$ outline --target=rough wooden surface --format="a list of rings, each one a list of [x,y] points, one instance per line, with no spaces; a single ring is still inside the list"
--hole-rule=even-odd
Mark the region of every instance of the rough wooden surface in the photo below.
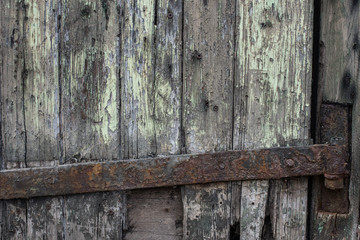
[[[65,162],[70,163],[98,159],[109,160],[120,157],[119,114],[119,50],[119,23],[120,15],[118,11],[119,5],[116,0],[102,1],[69,1],[63,0],[61,7],[60,57],[61,61],[60,71],[61,97],[60,123],[62,138],[62,149],[63,153],[61,163]],[[65,239],[73,238],[80,239],[119,239],[122,234],[122,216],[121,212],[122,194],[114,192],[110,194],[103,193],[86,195],[68,196],[64,198],[63,209],[63,223],[64,227],[63,232]]]
[[[36,198],[28,200],[27,213],[27,239],[62,239],[62,217],[61,198],[43,197],[45,198]]]
[[[58,2],[50,2],[26,0],[24,2],[25,7],[24,12],[26,20],[23,27],[24,31],[24,39],[23,43],[24,49],[24,66],[23,83],[24,91],[23,95],[24,107],[24,122],[26,130],[26,141],[25,145],[26,155],[26,162],[28,167],[53,165],[57,164],[60,156],[58,144],[59,140],[59,96],[58,73],[58,61],[57,16]]]
[[[180,192],[180,188],[161,188],[157,189],[139,190],[130,191],[128,194],[128,220],[129,228],[124,237],[126,239],[139,239],[156,240],[161,239],[178,240],[182,239],[182,205]]]
[[[61,121],[64,151],[64,162],[75,162],[101,158],[106,159],[119,158],[119,138],[118,134],[119,100],[119,80],[118,71],[119,63],[118,58],[119,50],[119,21],[120,17],[117,10],[119,6],[115,0],[109,1],[64,1],[62,3],[61,28],[61,101]]]
[[[128,0],[123,3],[123,7],[121,15],[123,15],[121,26],[122,31],[121,36],[121,50],[122,54],[121,61],[121,77],[122,81],[121,90],[121,104],[122,158],[138,158],[156,154],[156,147],[155,122],[153,117],[154,111],[154,67],[155,59],[153,55],[155,48],[154,41],[155,27],[154,23],[155,19],[155,0],[150,0],[138,2],[134,0]]]
[[[142,1],[127,0],[123,2],[121,9],[121,76],[121,147],[122,159],[181,153],[180,121],[181,91],[182,87],[181,74],[181,58],[182,6],[181,1],[154,0]],[[150,190],[143,193],[139,192],[135,193],[136,199],[130,194],[128,217],[129,221],[125,227],[124,239],[130,240],[134,239],[181,239],[182,233],[182,226],[178,221],[182,216],[180,191],[165,189],[163,190]],[[169,214],[175,219],[160,220],[164,214],[159,214],[168,209],[172,209]],[[174,199],[168,201],[169,196]]]
[[[308,138],[310,114],[311,65],[312,35],[312,1],[304,1],[298,2],[284,0],[282,1],[250,2],[246,1],[239,2],[237,7],[236,56],[236,65],[234,104],[234,148],[254,148],[293,144],[292,142]],[[287,186],[274,191],[285,191],[283,196],[268,203],[274,206],[271,219],[275,220],[281,216],[286,222],[277,221],[272,224],[272,231],[274,239],[305,239],[306,235],[301,226],[306,225],[307,179],[301,181],[289,180],[286,184],[281,181],[274,185]],[[265,222],[267,197],[255,197],[262,196],[268,192],[269,185],[263,182],[243,184],[242,194],[252,193],[242,198],[242,208],[248,210],[241,213],[240,225],[242,230],[240,239],[260,239]],[[301,202],[306,206],[298,211],[296,215],[288,210],[292,206],[292,202]],[[298,188],[305,189],[305,192],[296,192]],[[252,227],[256,220],[256,228]],[[252,198],[258,201],[248,201]]]
[[[184,89],[183,94],[184,104],[183,121],[185,136],[185,146],[188,153],[226,150],[232,148],[232,101],[233,79],[234,27],[235,1],[184,1]],[[185,186],[183,198],[184,212],[184,239],[229,239],[230,223],[230,201],[228,183],[219,183],[209,185]]]
[[[1,83],[2,123],[2,143],[3,147],[2,156],[2,164],[4,168],[21,167],[25,167],[25,140],[23,94],[23,74],[24,56],[23,51],[24,31],[23,33],[24,15],[23,4],[19,1],[14,1],[6,0],[0,2],[1,10]]]
[[[0,71],[1,116],[1,128],[2,132],[1,141],[1,169],[26,167],[26,137],[24,117],[24,103],[23,99],[24,89],[23,87],[25,79],[26,73],[24,66],[26,60],[24,56],[25,40],[24,26],[26,21],[26,7],[23,1],[0,1],[0,9],[1,43],[0,49],[1,55],[0,60],[1,66]],[[2,214],[2,234],[0,238],[5,239],[24,239],[26,236],[26,200],[12,200],[3,202]]]
[[[157,4],[156,8],[157,14],[155,39],[156,59],[154,90],[154,117],[156,128],[155,128],[157,151],[157,155],[180,154],[182,145],[181,133],[181,129],[182,79],[182,34],[183,14],[182,10],[183,4],[181,0],[157,0]]]
[[[67,197],[65,197],[64,216],[64,220],[66,223],[64,235],[65,239],[85,239],[83,240],[92,239],[122,239],[122,230],[124,215],[123,210],[126,208],[122,192],[110,192],[106,193],[84,194]]]
[[[310,239],[359,239],[358,229],[359,205],[359,184],[360,180],[358,174],[360,166],[357,159],[360,154],[359,146],[360,126],[358,93],[359,77],[359,10],[360,6],[358,1],[321,1],[321,10],[320,15],[321,21],[319,42],[317,43],[319,47],[319,68],[319,76],[318,105],[322,102],[331,102],[345,104],[352,106],[352,143],[351,155],[352,160],[349,193],[350,208],[348,214],[337,214],[325,212],[319,210],[319,191],[321,183],[319,179],[314,179],[313,187],[310,230]]]

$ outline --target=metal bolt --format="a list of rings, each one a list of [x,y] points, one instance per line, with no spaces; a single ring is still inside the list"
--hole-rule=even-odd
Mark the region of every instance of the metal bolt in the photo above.
[[[295,163],[293,159],[286,159],[285,163],[286,163],[287,166],[291,168],[292,167],[294,167]]]

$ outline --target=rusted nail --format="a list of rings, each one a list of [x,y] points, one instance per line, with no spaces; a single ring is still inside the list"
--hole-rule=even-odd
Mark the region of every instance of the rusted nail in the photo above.
[[[20,214],[21,212],[21,211],[18,207],[16,210],[16,214]]]
[[[220,163],[219,165],[220,169],[224,169],[225,168],[225,164],[224,163]]]
[[[293,159],[286,159],[285,163],[286,163],[287,166],[291,168],[292,167],[294,167],[295,163]]]
[[[172,19],[173,17],[173,16],[172,12],[169,11],[167,15],[168,19]]]
[[[108,213],[109,217],[110,216],[114,215],[114,211],[113,210],[109,210]]]
[[[218,106],[216,105],[214,106],[213,107],[213,111],[217,112],[218,110]]]
[[[202,57],[201,53],[197,53],[196,56],[196,57],[198,60],[202,59]]]
[[[48,202],[46,205],[46,209],[49,210],[51,209],[51,206]]]

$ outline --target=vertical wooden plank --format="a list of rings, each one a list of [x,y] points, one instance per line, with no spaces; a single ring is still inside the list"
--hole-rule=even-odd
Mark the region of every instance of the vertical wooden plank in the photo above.
[[[27,207],[27,239],[62,239],[62,226],[61,222],[62,216],[62,210],[59,196],[55,198],[51,197],[45,197],[43,198],[36,198],[28,200]]]
[[[84,161],[90,161],[94,159],[110,160],[120,158],[119,103],[120,95],[119,82],[119,37],[120,31],[119,18],[119,2],[115,0],[106,0],[102,1],[88,0],[75,1],[61,0],[61,57],[61,118],[63,153],[61,161],[68,163]],[[109,195],[105,193],[70,196],[65,197],[63,205],[64,223],[64,238],[69,239],[94,239],[98,238],[113,239],[120,239],[122,234],[122,208],[118,206],[122,203],[122,193],[115,192]]]
[[[83,194],[65,197],[65,218],[66,224],[65,235],[65,239],[122,239],[122,220],[124,217],[123,208],[124,201],[122,192],[109,192],[105,193]]]
[[[119,137],[117,133],[118,127],[119,89],[117,57],[119,53],[119,44],[118,39],[119,31],[119,17],[117,9],[120,5],[114,0],[99,1],[91,0],[74,1],[62,0],[62,31],[61,35],[62,83],[62,105],[61,109],[63,130],[64,162],[88,161],[92,159],[119,159]]]
[[[157,11],[155,43],[156,55],[156,59],[154,87],[154,107],[155,129],[157,149],[157,154],[180,154],[181,148],[181,136],[180,132],[181,124],[182,76],[182,25],[183,21],[182,8],[182,0],[157,0],[156,12]]]
[[[58,5],[56,1],[36,1],[24,0],[25,12],[25,19],[23,27],[24,35],[24,46],[23,55],[25,60],[23,65],[24,71],[23,77],[24,117],[24,127],[26,131],[25,145],[26,147],[26,161],[27,167],[42,166],[52,166],[58,164],[59,154],[59,103],[58,70],[58,38],[57,34],[58,24]],[[61,213],[58,197],[31,200],[27,201],[27,210],[26,214],[27,224],[27,238],[31,239],[56,238],[59,234],[61,237]]]
[[[349,213],[345,214],[338,214],[321,211],[319,207],[320,197],[319,192],[322,182],[318,179],[314,179],[312,198],[310,239],[358,239],[359,196],[359,187],[360,179],[358,175],[360,167],[358,157],[360,155],[359,144],[360,130],[359,132],[360,119],[358,91],[359,81],[359,6],[359,1],[345,0],[347,1],[320,1],[320,16],[321,20],[319,42],[317,43],[319,48],[319,65],[318,94],[318,102],[319,106],[323,102],[330,102],[349,105],[352,106],[351,146],[351,171],[349,191]]]
[[[26,77],[26,72],[24,68],[25,59],[24,58],[25,41],[24,27],[26,8],[22,0],[14,1],[6,0],[0,2],[0,21],[1,29],[0,54],[1,52],[0,63],[1,105],[1,127],[2,131],[1,140],[2,146],[1,169],[25,167],[26,163],[25,158],[26,154],[24,118],[23,83]],[[0,238],[5,239],[24,239],[26,234],[26,202],[23,200],[12,200],[8,201],[3,201],[2,218],[2,234]]]
[[[41,1],[23,0],[26,7],[26,20],[24,25],[25,41],[24,57],[25,61],[24,66],[26,78],[24,78],[24,113],[26,133],[26,159],[28,167],[39,166],[45,166],[57,164],[59,157],[59,149],[58,145],[59,137],[59,98],[58,75],[58,60],[57,17],[58,6],[56,1]]]
[[[129,228],[125,234],[124,239],[143,239],[152,240],[165,239],[178,240],[182,239],[182,214],[183,216],[181,197],[179,193],[180,188],[175,188],[171,189],[167,188],[159,188],[155,189],[137,190],[129,192],[127,201],[128,203],[128,210]]]
[[[124,1],[122,12],[122,42],[121,50],[123,54],[121,62],[122,89],[121,110],[122,158],[133,158],[157,155],[176,154],[180,153],[181,97],[182,84],[181,77],[182,0],[172,1],[167,0],[135,1]],[[182,210],[180,189],[162,189],[160,190],[149,190],[129,193],[128,216],[128,225],[123,239],[182,239]]]
[[[26,75],[23,70],[24,60],[23,52],[24,36],[23,32],[24,12],[24,6],[20,0],[16,1],[5,0],[1,2],[1,89],[2,111],[2,127],[3,159],[4,168],[21,167],[25,167],[25,135],[23,110],[23,79]]]
[[[156,154],[156,141],[154,119],[153,117],[154,105],[153,93],[154,89],[154,66],[155,60],[153,55],[155,27],[154,23],[155,19],[155,0],[140,1],[130,0],[124,2],[122,29],[122,60],[121,64],[122,84],[121,88],[122,90],[122,120],[122,158],[136,158],[150,156]]]
[[[237,19],[236,68],[234,104],[234,148],[252,148],[269,147],[283,145],[291,145],[295,142],[308,139],[310,114],[311,61],[312,35],[312,1],[283,1],[243,1],[239,2]],[[288,180],[286,185],[283,181],[279,181],[271,187],[281,196],[270,202],[272,210],[270,218],[274,239],[305,239],[306,232],[302,226],[306,226],[307,179],[302,180]],[[241,203],[242,209],[240,224],[241,228],[241,239],[260,239],[265,222],[265,214],[269,184],[263,181],[261,182],[243,182]],[[299,203],[294,211],[290,211],[294,203]],[[251,227],[256,220],[256,228]],[[296,191],[303,188],[305,191]],[[277,220],[282,217],[282,221]]]
[[[186,148],[187,153],[194,153],[232,149],[233,71],[235,1],[184,1],[184,89],[183,96],[184,100],[183,113]],[[227,183],[216,183],[218,184],[188,186],[184,187],[183,201],[184,209],[184,239],[228,239],[230,227],[230,190]]]
[[[24,200],[10,200],[8,201],[4,201],[3,210],[3,218],[4,218],[3,222],[4,226],[2,238],[4,239],[21,240],[26,239],[27,225],[26,210],[27,212],[26,205],[26,201]]]

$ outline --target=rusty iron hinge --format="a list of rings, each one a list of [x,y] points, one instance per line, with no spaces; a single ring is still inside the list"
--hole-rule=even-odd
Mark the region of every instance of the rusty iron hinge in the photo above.
[[[343,142],[339,144],[326,144],[301,147],[283,147],[253,150],[230,151],[192,155],[183,155],[131,160],[123,160],[95,163],[85,163],[62,165],[54,167],[46,167],[6,170],[0,171],[0,199],[27,198],[39,196],[51,196],[103,191],[122,190],[204,183],[230,181],[264,179],[277,179],[289,177],[322,175],[326,176],[328,188],[341,188],[341,180],[349,174],[348,161],[349,157],[347,144]]]

